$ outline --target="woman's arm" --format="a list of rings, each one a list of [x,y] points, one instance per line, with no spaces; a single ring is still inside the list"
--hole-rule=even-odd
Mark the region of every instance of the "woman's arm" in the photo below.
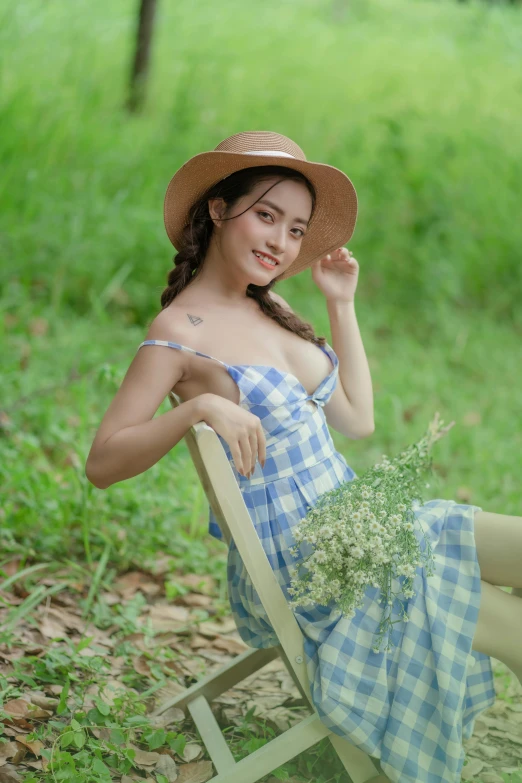
[[[192,425],[203,420],[203,395],[187,401],[158,417],[154,416],[170,391],[186,374],[186,354],[163,346],[147,345],[137,351],[117,392],[110,404],[97,431],[86,462],[85,473],[89,481],[100,489],[105,489],[113,484],[144,472],[157,462],[185,436]],[[146,339],[153,339],[161,333],[156,326],[151,325]]]
[[[155,464],[177,444],[194,424],[204,419],[204,409],[202,398],[206,395],[200,395],[151,420],[122,428],[110,435],[107,440],[98,443],[92,448],[86,463],[85,473],[89,481],[99,489],[106,489],[113,484],[143,473]]]
[[[352,415],[357,421],[359,430],[368,435],[374,431],[374,407],[372,383],[370,371],[356,317],[354,302],[338,302],[327,300],[327,307],[331,326],[332,340],[332,346],[339,359],[339,377],[347,399],[351,407]]]

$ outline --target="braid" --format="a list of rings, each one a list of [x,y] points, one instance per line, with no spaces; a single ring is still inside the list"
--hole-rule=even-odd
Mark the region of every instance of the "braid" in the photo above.
[[[257,286],[250,284],[247,288],[247,296],[256,300],[262,312],[267,316],[273,319],[282,327],[319,346],[324,346],[326,342],[325,336],[316,336],[312,325],[308,322],[302,320],[294,313],[282,306],[268,294],[275,282],[275,278],[266,286]]]
[[[209,215],[207,202],[204,200],[203,204],[197,203],[192,207],[189,217],[189,223],[184,227],[182,235],[181,250],[173,257],[174,269],[170,270],[167,280],[168,285],[161,295],[162,310],[187,286],[200,270],[209,245],[213,225]],[[207,218],[199,213],[203,212],[204,206],[207,206]]]

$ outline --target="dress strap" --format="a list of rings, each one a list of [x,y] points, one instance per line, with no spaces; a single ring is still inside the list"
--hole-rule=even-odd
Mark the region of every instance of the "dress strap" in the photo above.
[[[189,352],[195,355],[200,356],[211,359],[218,362],[222,365],[227,368],[230,366],[212,356],[203,353],[196,350],[183,345],[168,341],[164,340],[151,339],[143,341],[138,347],[138,351],[143,345],[150,345],[150,344],[166,346],[180,350]]]

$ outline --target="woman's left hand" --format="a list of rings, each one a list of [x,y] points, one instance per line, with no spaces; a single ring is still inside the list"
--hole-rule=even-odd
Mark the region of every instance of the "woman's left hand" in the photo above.
[[[327,300],[331,300],[343,302],[353,302],[358,280],[359,264],[347,248],[341,247],[312,264],[312,278]]]

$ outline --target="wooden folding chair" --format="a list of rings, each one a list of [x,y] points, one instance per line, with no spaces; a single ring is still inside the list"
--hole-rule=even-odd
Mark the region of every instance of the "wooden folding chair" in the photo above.
[[[238,656],[230,663],[163,704],[156,715],[174,706],[190,712],[217,772],[208,783],[253,783],[327,736],[348,774],[350,783],[365,783],[381,771],[366,753],[334,733],[322,723],[311,699],[303,646],[303,635],[279,585],[264,551],[224,450],[214,430],[203,421],[190,428],[185,439],[206,495],[227,544],[233,539],[280,643],[277,647],[262,649],[253,648]],[[212,700],[277,657],[281,658],[300,693],[313,713],[239,762],[235,761],[209,705]],[[171,407],[177,407],[183,401],[173,392],[169,392]]]

